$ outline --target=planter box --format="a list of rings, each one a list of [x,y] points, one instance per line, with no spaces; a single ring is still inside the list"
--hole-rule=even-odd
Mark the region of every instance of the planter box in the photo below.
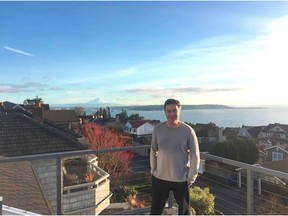
[[[91,172],[95,174],[94,182],[85,183],[87,182],[82,183],[82,181],[78,181],[78,184],[71,185],[65,186],[63,188],[62,202],[62,206],[63,214],[68,215],[66,214],[73,215],[97,215],[101,213],[106,207],[110,205],[110,198],[112,195],[110,191],[110,182],[109,177],[110,175],[100,168],[93,163],[92,163],[87,160],[87,169]]]

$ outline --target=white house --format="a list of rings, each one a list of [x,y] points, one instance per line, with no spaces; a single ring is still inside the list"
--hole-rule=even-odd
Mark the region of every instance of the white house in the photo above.
[[[258,138],[260,133],[265,127],[266,126],[244,126],[244,124],[238,133],[237,136],[247,138],[253,138],[257,139]]]
[[[147,135],[151,135],[154,129],[154,126],[159,123],[158,121],[144,120],[129,120],[124,126],[124,132],[126,132],[133,135],[140,136]]]

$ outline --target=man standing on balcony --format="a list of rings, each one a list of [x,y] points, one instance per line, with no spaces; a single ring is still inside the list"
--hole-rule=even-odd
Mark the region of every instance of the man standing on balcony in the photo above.
[[[152,202],[150,214],[153,215],[158,215],[162,214],[166,202],[169,196],[169,192],[173,191],[175,199],[178,205],[178,215],[187,215],[191,214],[189,200],[189,188],[197,178],[200,160],[200,155],[197,137],[194,131],[190,126],[179,120],[181,109],[180,101],[173,99],[169,99],[165,101],[164,110],[167,120],[155,126],[152,137],[150,156],[150,162],[152,178]]]

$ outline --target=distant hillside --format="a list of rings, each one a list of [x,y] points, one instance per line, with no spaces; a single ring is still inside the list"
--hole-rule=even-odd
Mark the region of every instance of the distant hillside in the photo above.
[[[202,109],[234,109],[237,107],[232,107],[224,105],[223,105],[205,104],[203,105],[182,105],[182,110]],[[129,110],[147,111],[150,111],[163,110],[163,105],[144,105],[142,106],[129,106],[121,107],[121,108]]]
[[[103,103],[99,104],[95,104],[94,106],[91,104],[88,105],[84,103],[80,103],[78,104],[64,104],[50,105],[51,108],[58,109],[72,109],[77,106],[84,107],[84,109],[89,110],[89,114],[91,110],[91,112],[95,112],[100,108],[110,107],[112,109],[122,110],[122,109],[126,110],[147,111],[152,111],[163,110],[163,105],[130,105],[130,106],[110,104]],[[261,109],[264,107],[233,107],[224,105],[210,104],[203,104],[199,105],[182,105],[182,110],[189,110],[218,109]]]

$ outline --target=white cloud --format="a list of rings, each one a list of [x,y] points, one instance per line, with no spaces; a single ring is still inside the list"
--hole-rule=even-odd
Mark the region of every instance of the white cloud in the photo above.
[[[30,92],[41,91],[45,90],[46,86],[47,85],[37,82],[26,82],[21,84],[7,83],[1,82],[0,85],[0,93],[13,93]]]
[[[226,35],[209,38],[198,41],[179,50],[176,50],[151,62],[147,62],[137,67],[137,75],[138,79],[134,82],[117,88],[134,97],[141,97],[147,96],[151,98],[173,96],[181,97],[187,100],[193,95],[192,98],[202,102],[208,101],[216,103],[235,104],[248,104],[281,103],[286,103],[283,99],[283,95],[279,91],[283,92],[288,92],[288,86],[284,77],[288,70],[288,62],[286,58],[288,54],[288,45],[287,41],[288,33],[288,17],[283,17],[272,22],[267,22],[266,29],[255,35]]]
[[[17,53],[22,55],[34,57],[34,55],[27,52],[22,51],[18,49],[13,48],[5,46],[2,46],[3,48],[9,51]]]

